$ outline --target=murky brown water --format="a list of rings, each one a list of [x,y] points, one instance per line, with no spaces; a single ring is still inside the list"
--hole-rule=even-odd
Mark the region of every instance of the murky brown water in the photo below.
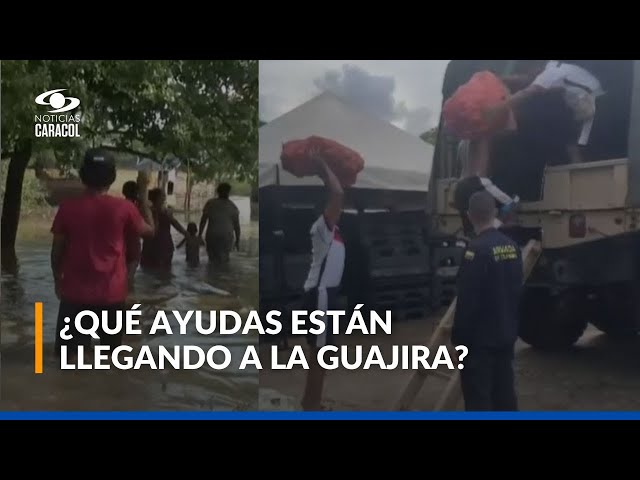
[[[58,305],[51,278],[49,237],[40,235],[35,239],[20,242],[18,250],[20,269],[18,276],[2,275],[0,306],[2,357],[2,387],[0,403],[3,409],[34,410],[223,410],[256,408],[258,393],[258,375],[256,370],[239,370],[238,366],[247,345],[257,343],[257,336],[203,336],[191,329],[187,335],[152,338],[146,334],[124,340],[129,345],[163,345],[190,344],[204,347],[221,344],[230,348],[233,361],[228,369],[219,372],[206,367],[193,371],[157,370],[99,371],[61,371],[52,356]],[[143,272],[137,274],[135,292],[131,299],[142,303],[142,323],[147,332],[157,310],[234,310],[242,313],[258,307],[258,251],[257,226],[249,221],[249,203],[247,198],[236,198],[243,225],[243,239],[240,252],[234,252],[230,266],[224,270],[208,267],[205,252],[201,251],[203,263],[197,270],[186,267],[182,249],[175,252],[171,277],[159,278]],[[38,301],[44,302],[44,374],[34,374],[34,303]],[[199,221],[199,215],[192,215],[191,221]],[[176,243],[181,236],[174,231]],[[178,324],[168,316],[173,326]]]

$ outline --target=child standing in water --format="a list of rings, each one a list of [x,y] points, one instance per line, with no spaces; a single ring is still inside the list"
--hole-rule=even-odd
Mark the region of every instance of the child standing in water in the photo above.
[[[204,245],[204,241],[198,234],[198,227],[194,222],[190,222],[187,227],[187,234],[183,240],[178,244],[177,248],[181,248],[184,244],[187,264],[191,267],[197,267],[200,263],[200,247]]]

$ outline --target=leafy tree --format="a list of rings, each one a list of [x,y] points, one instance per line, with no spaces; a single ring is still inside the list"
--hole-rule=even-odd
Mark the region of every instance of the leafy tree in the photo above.
[[[161,162],[171,158],[190,159],[196,180],[207,180],[222,175],[251,180],[257,177],[257,143],[258,62],[254,60],[176,61],[4,61],[2,67],[2,127],[1,159],[9,161],[3,202],[1,234],[3,268],[16,269],[15,243],[20,214],[22,185],[26,168],[32,156],[51,151],[57,164],[63,171],[78,165],[85,148],[100,145],[118,152],[142,156]],[[81,139],[34,138],[34,115],[44,113],[34,102],[35,96],[54,87],[63,86],[68,89],[68,94],[81,99]]]

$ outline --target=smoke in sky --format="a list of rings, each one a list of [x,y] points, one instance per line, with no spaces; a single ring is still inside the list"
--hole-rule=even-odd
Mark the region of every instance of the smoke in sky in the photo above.
[[[345,64],[341,69],[329,70],[314,80],[315,87],[323,91],[330,91],[362,111],[378,117],[386,121],[395,123],[411,133],[418,134],[424,133],[429,128],[432,112],[426,107],[411,109],[402,102],[396,101],[394,94],[396,89],[395,78],[391,76],[374,75],[357,66]]]

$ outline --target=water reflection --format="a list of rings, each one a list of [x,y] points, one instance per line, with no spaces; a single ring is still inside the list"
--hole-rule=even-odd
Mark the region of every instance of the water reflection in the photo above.
[[[205,347],[220,344],[226,345],[232,352],[233,365],[221,372],[205,367],[194,371],[154,370],[104,371],[60,371],[52,358],[58,305],[51,278],[48,237],[19,245],[20,270],[16,276],[2,274],[0,307],[2,354],[2,409],[88,410],[92,409],[113,410],[147,409],[152,410],[221,410],[254,408],[257,403],[258,381],[257,370],[238,370],[242,354],[248,344],[257,344],[257,336],[200,336],[192,326],[185,336],[149,336],[149,328],[157,310],[218,310],[227,309],[245,313],[257,307],[258,297],[257,226],[249,222],[249,199],[234,199],[240,208],[244,232],[240,252],[234,252],[231,264],[225,268],[209,266],[203,250],[203,263],[197,268],[186,267],[183,250],[175,251],[172,274],[162,278],[142,272],[137,273],[135,290],[129,301],[142,304],[143,335],[125,339],[126,343],[133,346],[190,344]],[[44,348],[45,360],[44,375],[33,374],[34,344],[33,304],[39,301],[44,302]],[[177,332],[178,322],[168,315],[171,325]],[[175,234],[176,244],[181,235]]]

